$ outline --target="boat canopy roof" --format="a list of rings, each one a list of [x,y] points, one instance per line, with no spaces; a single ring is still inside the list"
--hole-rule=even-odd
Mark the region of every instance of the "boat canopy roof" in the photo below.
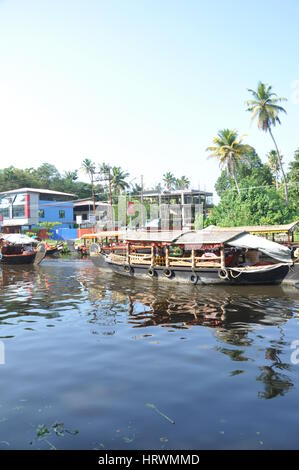
[[[103,232],[91,233],[85,234],[80,237],[80,239],[95,239],[93,238],[100,239],[117,237],[122,238],[123,236],[123,232],[121,231],[101,231]]]
[[[123,238],[130,242],[143,242],[160,243],[176,245],[185,245],[187,250],[204,248],[205,245],[227,245],[233,247],[258,250],[270,257],[285,263],[292,263],[291,249],[275,242],[270,241],[264,238],[249,234],[243,231],[215,230],[204,229],[199,231],[189,231],[185,232],[179,231],[151,231],[147,232],[141,231],[127,231]]]
[[[188,245],[223,244],[237,237],[239,233],[244,233],[242,232],[218,232],[213,230],[212,232],[203,230],[199,231],[148,231],[150,232],[142,231],[128,231],[124,235],[124,239],[131,242],[150,242],[154,243],[156,242],[181,245],[181,244]]]
[[[288,224],[266,225],[243,226],[237,227],[220,227],[212,225],[203,230],[211,231],[215,230],[218,231],[243,231],[248,232],[252,234],[260,233],[286,233],[294,231],[298,225],[299,221],[295,221],[297,222],[292,222]]]
[[[278,243],[270,241],[262,237],[260,237],[246,233],[244,233],[239,235],[234,239],[228,242],[228,245],[239,248],[253,249],[258,250],[270,257],[284,263],[292,263],[292,254],[291,250],[287,247]]]
[[[37,244],[38,242],[37,240],[30,237],[26,235],[22,234],[13,233],[11,234],[2,234],[0,237],[1,238],[5,240],[6,242],[17,245],[24,245],[33,244]]]

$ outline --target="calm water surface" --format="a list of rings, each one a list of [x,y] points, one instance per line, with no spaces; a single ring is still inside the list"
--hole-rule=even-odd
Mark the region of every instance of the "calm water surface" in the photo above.
[[[299,366],[291,363],[291,342],[299,338],[299,291],[273,287],[235,288],[179,286],[154,286],[143,281],[132,281],[99,271],[88,261],[48,260],[38,268],[6,268],[0,271],[0,338],[5,347],[5,364],[0,365],[0,449],[76,449],[128,449],[143,448],[186,449],[231,448],[238,449],[299,448],[298,430],[299,418]]]

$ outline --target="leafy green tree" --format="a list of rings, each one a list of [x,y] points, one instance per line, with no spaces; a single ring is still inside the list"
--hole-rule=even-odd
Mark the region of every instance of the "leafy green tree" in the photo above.
[[[274,175],[276,187],[277,191],[279,188],[279,177],[280,169],[278,157],[276,150],[271,150],[267,155],[267,163],[273,175]],[[283,158],[281,155],[281,159]]]
[[[50,231],[55,227],[61,225],[61,222],[50,222],[44,221],[46,222],[42,222],[38,225],[40,225],[40,227],[45,228],[47,233],[48,238],[51,238],[51,234]]]
[[[238,165],[237,172],[237,176],[240,182],[240,195],[235,189],[233,179],[227,176],[227,172],[223,170],[215,185],[217,192],[221,199],[218,205],[214,207],[205,225],[212,224],[222,226],[233,226],[271,224],[287,223],[298,219],[299,215],[299,201],[298,196],[290,192],[290,203],[288,207],[285,203],[283,188],[277,191],[273,184],[273,176],[269,167],[267,164],[263,164],[257,154],[253,151],[246,160]],[[291,183],[292,176],[292,169],[288,175],[290,183],[290,188],[298,188],[296,184],[293,187]],[[291,167],[295,169],[296,165],[293,161]],[[296,178],[296,174],[292,177]]]
[[[285,200],[287,205],[289,204],[289,200],[286,176],[283,168],[281,156],[271,128],[277,124],[281,124],[279,116],[280,113],[286,113],[286,110],[278,104],[288,99],[282,97],[278,97],[274,92],[273,94],[271,86],[260,81],[257,86],[257,90],[247,89],[253,95],[253,99],[247,101],[247,111],[252,112],[252,121],[257,118],[259,129],[265,132],[269,132],[274,144],[277,154],[278,161],[284,184]]]
[[[287,176],[289,188],[290,200],[290,204],[291,204],[296,215],[296,220],[299,220],[299,149],[297,149],[294,155],[294,160],[290,162],[289,167],[289,172]]]
[[[257,154],[253,148],[252,150],[248,152],[242,162],[238,162],[238,164],[236,167],[236,174],[237,180],[241,182],[245,182],[245,178],[250,177],[254,178],[253,186],[271,185],[273,181],[273,178],[269,167],[263,164],[260,158]],[[228,174],[226,169],[223,169],[220,176],[216,182],[215,187],[217,194],[221,197],[222,193],[227,190],[232,189],[236,191],[234,180],[230,174]]]
[[[217,158],[221,167],[226,168],[227,172],[233,179],[238,193],[240,194],[240,190],[239,185],[236,174],[236,169],[239,163],[246,159],[246,155],[253,150],[251,146],[242,144],[242,137],[239,137],[237,130],[223,129],[218,132],[217,136],[214,137],[213,141],[214,145],[207,148],[207,151],[211,152],[209,156]]]
[[[78,180],[78,170],[73,170],[75,171],[67,171],[64,173],[64,177],[65,179],[73,182],[74,181]]]

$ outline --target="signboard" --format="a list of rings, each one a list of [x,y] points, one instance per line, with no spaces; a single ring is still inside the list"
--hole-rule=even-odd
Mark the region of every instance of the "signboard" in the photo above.
[[[96,222],[96,216],[94,214],[90,214],[89,217],[89,222],[93,224],[97,223]]]
[[[82,216],[80,215],[76,215],[76,222],[78,225],[82,224]]]
[[[135,209],[134,202],[128,202],[128,206],[127,213],[129,216],[134,216],[135,214]]]

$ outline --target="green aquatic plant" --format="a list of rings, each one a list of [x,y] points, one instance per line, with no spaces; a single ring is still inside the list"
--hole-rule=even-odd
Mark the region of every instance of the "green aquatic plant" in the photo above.
[[[175,424],[175,421],[173,420],[165,414],[158,409],[155,405],[151,403],[147,403],[146,405],[147,407],[152,409],[158,414],[164,418],[169,422],[172,424]]]

